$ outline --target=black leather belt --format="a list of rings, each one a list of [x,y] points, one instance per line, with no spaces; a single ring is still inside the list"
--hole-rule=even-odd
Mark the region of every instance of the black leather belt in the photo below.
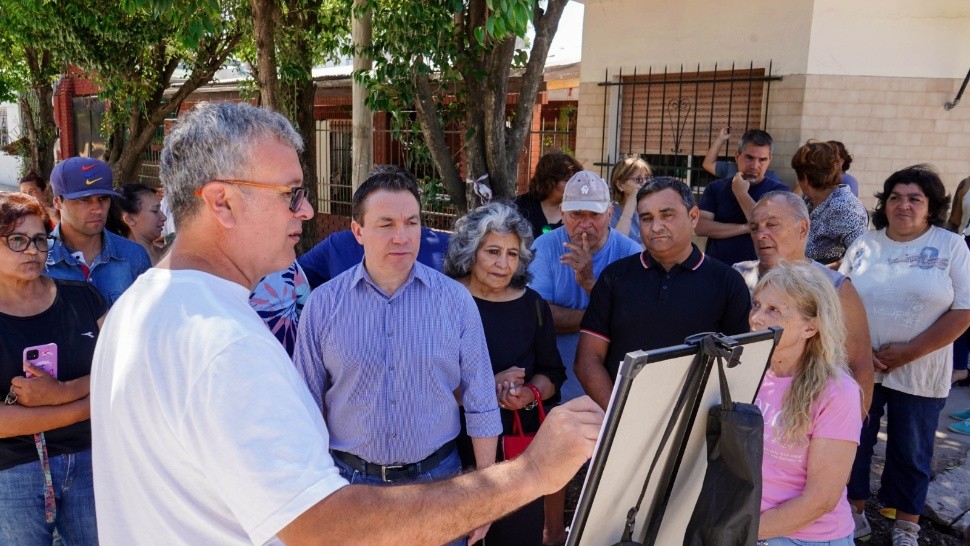
[[[371,463],[353,454],[336,450],[331,450],[332,456],[365,475],[379,477],[385,482],[394,482],[406,480],[412,480],[422,474],[430,471],[437,467],[441,462],[455,450],[456,444],[453,439],[442,446],[429,456],[421,461],[409,464],[393,465],[382,465]]]

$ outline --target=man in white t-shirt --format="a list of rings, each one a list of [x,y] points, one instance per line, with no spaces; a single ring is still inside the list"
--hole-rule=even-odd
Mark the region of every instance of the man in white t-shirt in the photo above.
[[[603,415],[587,398],[551,412],[529,450],[518,459],[448,481],[391,488],[347,485],[338,473],[328,452],[328,432],[319,411],[284,350],[248,303],[249,292],[263,276],[292,264],[303,221],[312,218],[298,156],[303,142],[286,119],[277,113],[237,103],[204,103],[182,118],[168,136],[159,169],[179,234],[168,256],[133,285],[113,308],[100,335],[92,369],[91,398],[96,504],[100,541],[104,544],[158,543],[162,544],[371,543],[445,543],[563,486],[591,454]]]

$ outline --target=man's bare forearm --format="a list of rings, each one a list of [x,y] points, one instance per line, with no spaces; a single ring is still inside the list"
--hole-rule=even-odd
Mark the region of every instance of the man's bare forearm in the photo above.
[[[446,481],[425,484],[388,487],[353,485],[342,488],[321,501],[294,521],[279,536],[289,546],[309,544],[361,545],[422,544],[443,544],[467,534],[474,529],[499,518],[542,494],[538,480],[529,472],[527,459],[520,458]]]
[[[846,353],[849,367],[854,378],[862,390],[862,408],[863,416],[867,414],[871,402],[873,390],[874,374],[871,343],[867,317],[862,301],[850,280],[846,278],[840,288],[839,295],[844,313],[846,332]]]
[[[580,397],[552,410],[528,449],[518,458],[451,479],[437,482],[386,487],[351,485],[338,490],[311,507],[279,532],[278,537],[287,545],[324,544],[443,544],[497,519],[539,497],[559,491],[591,455],[602,424],[603,413],[588,397]]]
[[[585,309],[575,309],[564,307],[549,303],[556,331],[557,334],[574,333],[578,332]]]
[[[601,408],[605,410],[612,394],[613,383],[605,367],[604,363],[609,343],[597,336],[584,332],[580,337],[577,348],[574,369],[577,378],[585,391]]]
[[[696,235],[716,239],[722,239],[749,234],[749,229],[746,224],[741,224],[723,223],[701,216],[695,229]]]

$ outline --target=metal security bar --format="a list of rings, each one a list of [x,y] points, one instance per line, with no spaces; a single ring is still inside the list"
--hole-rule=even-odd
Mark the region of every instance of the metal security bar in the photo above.
[[[715,64],[712,70],[702,71],[699,63],[693,71],[683,69],[683,65],[675,72],[665,66],[661,71],[650,67],[645,71],[635,68],[632,73],[624,73],[621,68],[612,78],[608,69],[601,84],[605,94],[603,117],[603,145],[600,166],[602,175],[607,178],[612,166],[626,157],[640,156],[649,162],[655,174],[684,178],[698,192],[714,178],[701,168],[704,156],[722,127],[730,125],[733,135],[739,136],[749,129],[767,129],[771,81],[781,80],[781,76],[773,76],[771,62],[767,68],[755,66],[751,61],[745,69],[732,64],[728,70]],[[732,159],[735,150],[724,150],[722,159]]]

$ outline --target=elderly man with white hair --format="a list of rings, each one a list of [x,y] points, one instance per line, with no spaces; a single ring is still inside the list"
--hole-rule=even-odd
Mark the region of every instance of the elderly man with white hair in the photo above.
[[[803,198],[789,191],[774,191],[766,194],[759,200],[752,211],[749,227],[758,259],[736,263],[733,267],[742,274],[749,289],[753,291],[760,277],[782,261],[795,262],[810,262],[823,272],[836,288],[842,306],[847,333],[846,348],[848,363],[854,378],[863,390],[862,412],[867,412],[872,395],[874,371],[868,324],[864,307],[859,296],[848,277],[806,257],[805,251],[810,229],[809,212]]]

